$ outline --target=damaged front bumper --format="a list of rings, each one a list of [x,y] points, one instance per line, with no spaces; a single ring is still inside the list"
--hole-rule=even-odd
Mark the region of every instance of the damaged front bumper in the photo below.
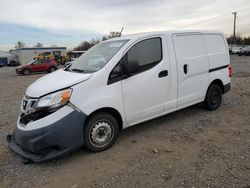
[[[19,117],[17,124],[17,126],[13,132],[13,134],[7,137],[7,141],[10,149],[20,155],[24,158],[29,160],[35,162],[47,161],[59,157],[77,149],[83,145],[84,143],[83,133],[86,116],[85,114],[79,111],[68,106],[64,106],[64,107],[49,115],[38,120],[29,122],[26,126],[22,125]]]

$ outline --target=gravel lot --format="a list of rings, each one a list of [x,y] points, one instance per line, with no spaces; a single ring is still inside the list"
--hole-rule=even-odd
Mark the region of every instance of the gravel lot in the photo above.
[[[245,188],[250,187],[250,66],[250,58],[233,56],[231,59],[234,75],[232,79],[232,90],[224,96],[222,106],[216,111],[211,112],[204,109],[199,104],[188,108],[127,129],[122,132],[116,144],[109,150],[99,153],[92,153],[83,148],[63,158],[45,163],[31,164],[24,165],[21,158],[9,150],[5,141],[5,137],[15,126],[21,100],[28,85],[45,74],[38,74],[25,77],[16,75],[14,68],[0,68],[0,75],[0,159],[0,187],[66,187],[70,188],[85,187],[181,187],[240,187]]]

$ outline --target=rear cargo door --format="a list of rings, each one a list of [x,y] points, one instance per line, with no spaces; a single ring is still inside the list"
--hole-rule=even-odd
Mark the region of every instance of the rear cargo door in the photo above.
[[[202,34],[197,33],[191,34],[174,34],[173,37],[174,44],[176,56],[177,69],[178,79],[178,108],[182,108],[186,106],[200,102],[204,99],[207,89],[208,83],[208,73],[209,65],[204,39]]]

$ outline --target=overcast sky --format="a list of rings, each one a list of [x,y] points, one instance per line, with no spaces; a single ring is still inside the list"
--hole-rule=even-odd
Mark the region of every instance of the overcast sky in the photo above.
[[[152,0],[110,0],[108,1],[100,0],[9,0],[0,0],[0,50],[8,50],[13,47],[17,40],[25,41],[26,45],[31,46],[39,42],[45,45],[53,45],[66,46],[71,49],[82,41],[92,39],[107,34],[111,31],[118,31],[124,26],[124,34],[140,32],[177,29],[205,29],[220,30],[227,34],[231,34],[233,29],[233,11],[238,11],[237,20],[237,31],[245,35],[250,35],[250,0]]]

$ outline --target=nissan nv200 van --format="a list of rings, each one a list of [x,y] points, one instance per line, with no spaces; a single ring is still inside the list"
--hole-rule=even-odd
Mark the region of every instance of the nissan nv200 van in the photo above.
[[[208,110],[215,110],[221,105],[222,95],[230,90],[230,78],[232,73],[226,39],[221,32],[209,31],[167,31],[165,32],[154,32],[129,35],[104,41],[94,46],[81,56],[72,64],[64,69],[58,70],[37,80],[27,88],[25,95],[22,100],[21,109],[21,114],[18,118],[17,125],[12,134],[7,137],[10,149],[27,159],[35,162],[44,161],[64,155],[85,145],[87,149],[96,152],[108,149],[116,142],[119,132],[123,129],[192,105],[203,102]]]

